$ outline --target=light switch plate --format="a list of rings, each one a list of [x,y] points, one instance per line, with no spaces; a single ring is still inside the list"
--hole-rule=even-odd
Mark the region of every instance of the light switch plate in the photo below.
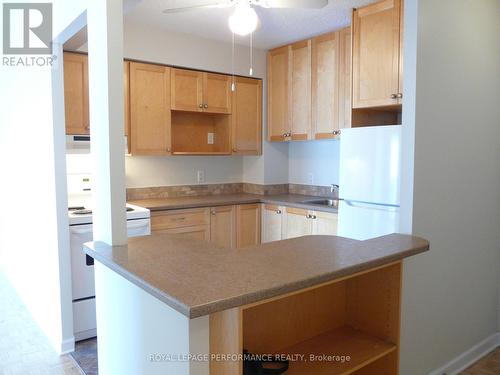
[[[214,133],[210,133],[209,131],[207,138],[208,145],[209,144],[211,145],[214,144]]]
[[[198,170],[197,173],[197,183],[200,184],[201,184],[205,183],[205,171],[203,170]]]

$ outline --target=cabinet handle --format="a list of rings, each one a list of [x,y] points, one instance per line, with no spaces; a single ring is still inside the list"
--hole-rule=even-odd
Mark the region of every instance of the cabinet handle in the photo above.
[[[397,94],[391,94],[390,98],[391,96],[391,99],[397,99]]]
[[[277,214],[282,214],[282,211],[281,210],[277,210],[276,213]]]
[[[208,104],[204,104],[203,108],[204,107],[206,110],[208,108]]]
[[[331,133],[336,136],[337,136],[341,135],[341,131],[339,130],[335,130]]]
[[[232,152],[236,153],[238,151],[236,150],[238,149],[234,148],[233,147]]]
[[[317,218],[316,215],[313,215],[309,214],[305,217],[308,219],[313,219],[313,220]]]
[[[403,95],[402,93],[398,93],[397,96],[398,99],[400,99],[404,96]]]
[[[203,104],[199,104],[199,108],[203,108]]]
[[[171,152],[171,148],[167,148],[167,152]]]
[[[215,216],[216,215],[216,211],[211,211],[211,215]]]

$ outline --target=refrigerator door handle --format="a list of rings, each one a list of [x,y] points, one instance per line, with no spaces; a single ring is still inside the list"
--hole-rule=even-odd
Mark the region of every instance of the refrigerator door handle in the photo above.
[[[357,208],[373,210],[386,211],[398,211],[399,207],[400,206],[388,205],[377,204],[371,203],[357,202],[346,200],[344,200],[345,203],[351,207],[355,207]]]

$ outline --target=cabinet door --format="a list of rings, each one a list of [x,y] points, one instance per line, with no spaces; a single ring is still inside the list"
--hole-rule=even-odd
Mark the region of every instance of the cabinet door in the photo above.
[[[130,62],[124,60],[124,125],[125,135],[127,138],[127,148],[129,154],[131,151],[130,127]]]
[[[337,235],[338,218],[338,214],[334,213],[323,212],[317,211],[312,212],[313,222],[313,228],[312,235]]]
[[[236,247],[242,247],[257,245],[261,243],[261,221],[260,204],[246,204],[237,206],[236,213],[236,234],[237,232]]]
[[[202,72],[179,69],[172,68],[171,71],[171,109],[173,110],[199,112],[203,110],[203,74]]]
[[[268,53],[268,97],[267,95],[268,104],[267,108],[268,114],[268,137],[269,141],[284,141],[288,139],[284,136],[289,130],[289,120],[288,103],[289,89],[288,91],[289,54],[288,45],[287,46],[272,50]]]
[[[90,129],[89,120],[88,85],[88,70],[87,55],[65,52],[63,57],[64,63],[64,88],[65,114],[66,134],[89,134]]]
[[[231,76],[209,73],[203,73],[203,108],[204,112],[214,113],[231,114],[232,97],[231,84]]]
[[[235,77],[235,91],[233,92],[232,121],[232,140],[233,154],[250,155],[260,155],[262,152],[262,81],[254,79],[239,77]]]
[[[308,210],[296,208],[287,207],[285,210],[286,213],[284,221],[284,233],[283,238],[286,239],[304,236],[312,234],[312,219],[310,218],[310,214]]]
[[[146,64],[130,62],[130,83],[131,153],[135,155],[166,155],[170,153],[171,143],[170,86],[170,68],[151,64]]]
[[[210,241],[210,225],[201,225],[199,226],[195,226],[172,228],[160,230],[156,230],[152,233],[157,234],[164,234],[162,233],[179,235],[182,237],[197,239],[197,240]]]
[[[290,68],[289,75],[289,93],[291,133],[292,140],[307,140],[311,138],[311,40],[306,40],[291,45],[289,49]]]
[[[262,243],[282,240],[282,227],[283,209],[279,206],[268,204],[263,204],[262,207],[262,222],[261,233]]]
[[[336,137],[335,131],[339,130],[339,103],[344,94],[338,90],[340,78],[339,73],[340,65],[339,34],[335,32],[316,37],[312,41],[312,119],[315,139],[326,139]]]
[[[223,247],[230,248],[236,247],[236,227],[235,206],[221,206],[211,208],[210,229],[211,234],[210,237],[211,242]]]
[[[397,94],[399,93],[399,68],[400,46],[400,16],[401,0],[385,0],[353,11],[353,52],[352,56],[353,92],[353,108],[362,108],[393,105],[398,104]]]
[[[351,47],[351,28],[347,27],[337,32],[338,34],[340,56],[339,67],[339,85],[338,96],[339,100],[338,113],[338,130],[351,127],[352,101],[352,95],[351,91],[352,81]]]

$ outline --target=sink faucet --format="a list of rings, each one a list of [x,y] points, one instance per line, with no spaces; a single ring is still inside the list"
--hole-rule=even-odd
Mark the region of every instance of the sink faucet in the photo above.
[[[331,194],[335,197],[335,196],[338,197],[339,193],[339,185],[335,184],[331,184],[330,190]]]

